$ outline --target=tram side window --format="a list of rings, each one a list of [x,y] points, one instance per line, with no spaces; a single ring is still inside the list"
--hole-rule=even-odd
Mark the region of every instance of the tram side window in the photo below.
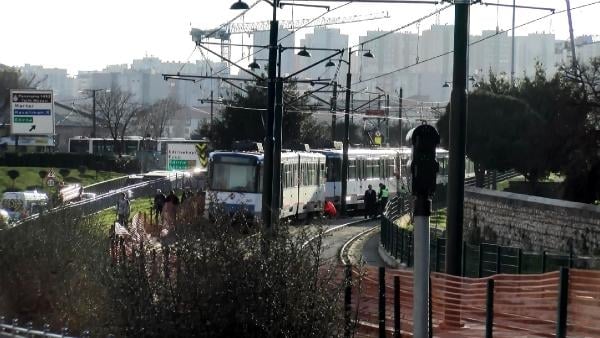
[[[387,177],[392,178],[394,177],[395,167],[395,161],[393,158],[389,158],[391,159],[388,159],[387,170],[388,168]]]
[[[327,181],[330,182],[340,181],[341,179],[341,159],[339,158],[328,158],[326,159],[327,171]]]
[[[69,151],[73,153],[88,153],[89,151],[89,140],[70,140],[70,144]]]
[[[125,143],[125,154],[131,155],[135,154],[138,150],[138,148],[140,141],[138,140],[126,140]]]
[[[349,166],[348,171],[349,179],[356,179],[357,177],[357,160],[349,160]]]

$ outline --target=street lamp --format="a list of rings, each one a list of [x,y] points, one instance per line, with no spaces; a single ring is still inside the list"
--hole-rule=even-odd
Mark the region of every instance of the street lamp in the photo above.
[[[260,69],[260,65],[257,63],[256,58],[253,62],[248,65],[248,69],[249,68],[253,70]]]
[[[231,5],[230,9],[233,10],[248,10],[249,8],[248,4],[242,1],[243,0],[238,0],[237,2]]]
[[[304,48],[300,50],[297,54],[299,56],[307,57],[311,57],[311,55],[306,48],[305,46]]]

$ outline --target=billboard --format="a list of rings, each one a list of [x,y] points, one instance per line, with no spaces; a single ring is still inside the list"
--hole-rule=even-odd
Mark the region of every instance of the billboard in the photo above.
[[[10,90],[10,102],[11,106],[10,111],[11,134],[16,135],[54,135],[55,131],[55,121],[53,109],[53,92],[50,90]]]
[[[201,160],[201,155],[198,150],[197,143],[167,143],[167,160],[166,162],[167,166],[166,170],[186,170],[203,167]]]

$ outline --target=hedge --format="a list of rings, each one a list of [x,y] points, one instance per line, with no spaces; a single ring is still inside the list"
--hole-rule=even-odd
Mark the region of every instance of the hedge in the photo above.
[[[125,173],[137,173],[140,169],[140,164],[138,160],[134,158],[128,157],[101,156],[84,153],[60,153],[8,153],[0,154],[0,165],[11,167],[55,167],[77,169],[83,166],[89,169]]]

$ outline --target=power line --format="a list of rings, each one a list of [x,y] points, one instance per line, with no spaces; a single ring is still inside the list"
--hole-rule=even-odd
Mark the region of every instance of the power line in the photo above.
[[[358,81],[352,84],[354,85],[377,79],[379,78],[388,76],[393,74],[419,65],[442,57],[453,53],[454,49],[449,51],[445,52],[421,61],[421,59],[417,62],[376,76]],[[544,19],[552,16],[566,12],[566,10],[560,10],[537,18],[516,26],[513,28],[517,29]],[[503,30],[491,35],[468,44],[471,46],[497,36],[513,30],[512,28],[508,28],[510,29]],[[594,5],[600,3],[600,1],[595,1],[593,2],[571,8],[575,10]]]

